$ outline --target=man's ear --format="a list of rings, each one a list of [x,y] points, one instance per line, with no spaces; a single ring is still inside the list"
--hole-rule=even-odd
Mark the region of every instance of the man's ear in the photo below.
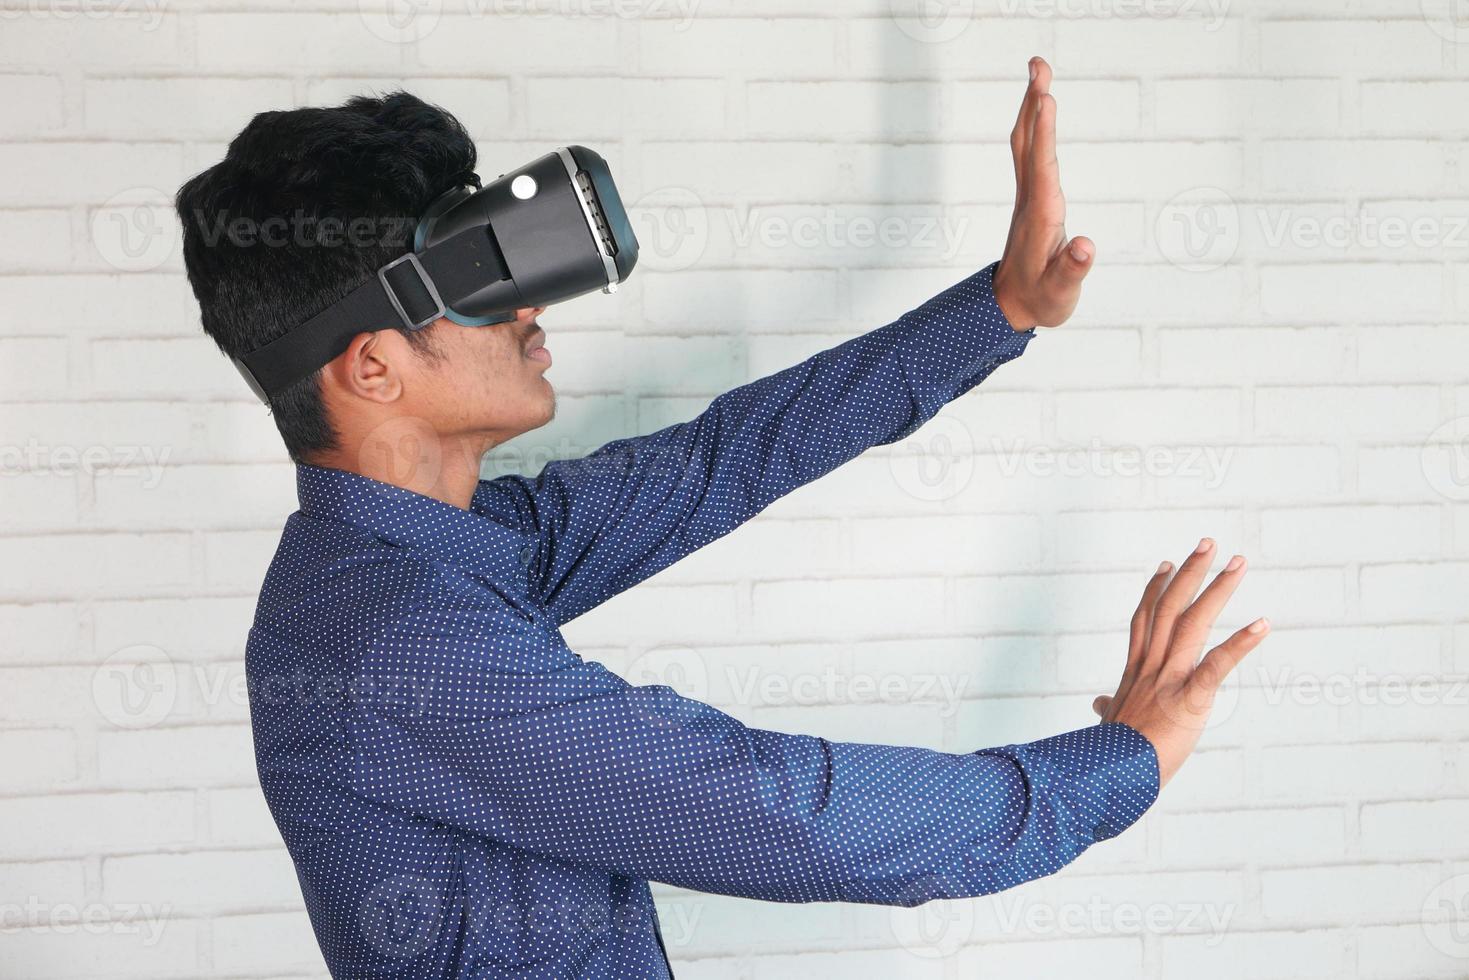
[[[343,353],[329,363],[324,370],[327,380],[346,394],[378,403],[389,403],[401,397],[404,384],[402,371],[411,356],[407,341],[395,330],[382,330],[357,334]]]

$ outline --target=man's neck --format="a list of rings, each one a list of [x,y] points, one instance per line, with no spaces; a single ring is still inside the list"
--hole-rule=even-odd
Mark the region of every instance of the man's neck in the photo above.
[[[469,509],[478,484],[481,458],[492,446],[482,438],[443,438],[423,424],[395,421],[379,427],[364,439],[341,439],[343,447],[315,455],[310,461],[314,465],[354,473],[436,499],[462,509]]]

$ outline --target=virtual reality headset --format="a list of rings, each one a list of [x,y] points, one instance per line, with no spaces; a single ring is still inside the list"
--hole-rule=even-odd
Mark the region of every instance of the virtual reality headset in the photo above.
[[[605,159],[585,146],[561,147],[481,188],[478,180],[442,195],[417,222],[412,251],[388,263],[341,300],[261,348],[233,360],[252,390],[264,401],[321,368],[344,351],[358,333],[398,327],[416,332],[444,317],[465,327],[485,326],[513,320],[517,308],[545,306],[596,290],[612,293],[631,273],[638,258],[638,243]]]

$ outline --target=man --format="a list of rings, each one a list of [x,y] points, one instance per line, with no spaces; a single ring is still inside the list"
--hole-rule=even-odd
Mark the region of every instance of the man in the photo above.
[[[902,438],[1072,312],[1095,248],[1064,233],[1049,66],[1036,58],[1012,141],[1018,186],[1005,256],[888,325],[716,399],[696,420],[548,466],[537,478],[478,479],[484,452],[551,419],[555,407],[538,307],[496,327],[462,327],[443,319],[421,332],[367,329],[318,373],[271,398],[273,415],[297,467],[301,510],[289,518],[262,592],[246,655],[260,783],[293,858],[319,944],[335,977],[669,977],[648,881],[765,900],[917,904],[934,898],[984,895],[1051,872],[1135,822],[1192,749],[1220,680],[1267,632],[1262,619],[1198,660],[1208,631],[1245,570],[1238,557],[1198,595],[1215,550],[1207,538],[1176,572],[1165,561],[1144,590],[1118,691],[1094,702],[1102,723],[1051,738],[960,755],[759,731],[663,687],[634,687],[567,648],[558,627],[753,517],[772,501],[873,446]],[[340,298],[410,246],[398,229],[369,242],[251,241],[205,234],[217,219],[374,220],[400,226],[474,170],[474,146],[453,118],[402,93],[333,107],[259,115],[231,145],[226,158],[180,190],[187,268],[209,333],[231,357],[261,346]]]

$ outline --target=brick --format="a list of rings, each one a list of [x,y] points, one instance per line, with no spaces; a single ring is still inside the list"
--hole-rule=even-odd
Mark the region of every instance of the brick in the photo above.
[[[0,188],[0,206],[42,207],[47,206],[72,206],[78,202],[103,203],[125,195],[144,194],[148,199],[164,198],[178,188],[188,176],[180,144],[141,142],[66,141],[0,143],[0,167],[6,172],[28,174],[23,193],[19,185]],[[54,297],[49,319],[55,319]]]
[[[55,663],[76,662],[85,657],[83,621],[76,606],[65,602],[15,605],[11,604],[0,605],[0,634],[6,638],[0,646],[0,662],[6,665],[26,663]]]
[[[854,17],[847,19],[847,74],[861,78],[902,77],[931,77],[941,79],[980,77],[1011,79],[1012,93],[1018,80],[1023,87],[1024,66],[1020,58],[1001,62],[996,52],[1023,52],[1045,50],[1050,39],[1051,25],[1040,18],[1005,15],[1002,9],[995,9],[992,16],[965,16],[974,13],[973,8],[956,7],[921,12],[935,15],[922,22],[912,16]],[[885,8],[883,13],[920,12],[917,8]]]
[[[939,579],[910,577],[902,579],[845,579],[822,581],[773,581],[757,583],[752,592],[752,629],[758,637],[780,636],[793,638],[848,637],[859,635],[892,635],[913,631],[934,632],[942,625],[943,589]]]
[[[1267,921],[1274,923],[1292,922],[1305,924],[1332,921],[1355,914],[1361,895],[1371,895],[1374,914],[1386,916],[1418,916],[1424,899],[1436,881],[1432,865],[1418,864],[1393,865],[1349,865],[1261,871],[1261,910]]]
[[[836,278],[832,273],[815,271],[791,272],[774,271],[731,273],[690,271],[667,283],[646,305],[646,322],[654,329],[685,331],[746,325],[753,331],[800,330],[803,323],[829,323],[838,315]]]
[[[1040,559],[1040,524],[1032,518],[974,517],[855,521],[852,530],[851,570],[858,574],[880,574],[886,571],[910,571],[917,573],[940,571],[966,572],[1022,568],[1035,565]]]
[[[753,137],[776,139],[804,138],[814,134],[834,137],[843,136],[879,140],[937,136],[946,129],[941,114],[941,87],[930,82],[756,82],[746,86],[748,130]],[[1006,132],[999,128],[990,135]]]
[[[9,729],[0,732],[0,776],[8,790],[23,792],[65,787],[76,782],[78,771],[78,748],[75,732],[64,729]]]
[[[1442,188],[1449,173],[1442,145],[1429,140],[1297,140],[1267,140],[1261,148],[1261,184],[1268,190],[1320,194],[1329,192],[1376,193],[1417,192]]]
[[[671,19],[645,20],[635,26],[641,71],[650,76],[717,76],[802,77],[830,75],[836,66],[839,24],[834,20],[696,18],[691,20]]]
[[[64,88],[61,79],[50,75],[7,73],[0,76],[0,81],[9,96],[0,111],[0,134],[31,136],[58,129],[64,125]]]
[[[126,849],[190,844],[195,838],[193,793],[172,791],[148,793],[121,793],[0,798],[0,816],[8,830],[0,844],[0,856],[20,858],[103,853]],[[109,816],[106,838],[98,839],[97,814],[104,812]]]
[[[1264,511],[1260,514],[1261,556],[1273,560],[1304,561],[1364,561],[1434,557],[1443,551],[1445,543],[1441,538],[1441,521],[1438,509],[1430,506],[1357,506],[1324,508],[1296,508]]]
[[[702,641],[711,636],[724,640],[736,634],[737,622],[735,596],[730,587],[721,585],[663,587],[645,582],[638,588],[621,594],[577,620],[564,631],[574,650],[581,642],[588,646],[605,643]]]
[[[48,929],[7,931],[6,939],[6,967],[17,975],[38,980],[66,980],[75,976],[100,977],[143,976],[165,978],[197,978],[202,945],[199,922],[180,919],[160,904],[145,908],[111,908],[69,903],[61,908],[48,910],[62,926]],[[81,927],[80,916],[84,913],[95,916],[89,929]],[[98,928],[103,921],[111,928]]]
[[[1155,125],[1159,134],[1227,138],[1246,132],[1263,135],[1325,135],[1339,133],[1343,95],[1341,83],[1331,79],[1220,78],[1167,78],[1156,82],[1154,111]]]
[[[0,243],[0,260],[13,269],[44,270],[48,269],[65,270],[72,265],[71,217],[63,208],[47,209],[19,209],[0,212],[0,228],[4,233],[4,239]]]
[[[245,788],[221,789],[209,790],[205,796],[209,825],[209,839],[212,844],[247,847],[276,846],[281,838],[261,791],[256,785]]]
[[[29,599],[50,599],[83,595],[133,595],[170,586],[177,587],[188,581],[190,561],[187,533],[159,533],[143,535],[127,534],[78,534],[9,538],[6,544],[10,557],[0,578],[0,596]]]
[[[1428,924],[1418,920],[1408,925],[1366,926],[1353,931],[1357,947],[1358,969],[1363,977],[1388,977],[1403,976],[1404,967],[1409,966],[1415,976],[1450,978],[1462,977],[1464,961],[1462,938],[1454,923],[1441,920]],[[1443,900],[1450,903],[1455,893],[1451,892]]]
[[[205,910],[254,910],[273,907],[296,907],[300,899],[299,885],[289,856],[283,847],[262,851],[203,851],[186,854],[149,854],[108,858],[102,862],[102,894],[105,902],[158,902],[166,898],[178,907],[196,913]]]
[[[1260,780],[1265,799],[1316,802],[1335,799],[1350,800],[1391,798],[1400,794],[1411,796],[1433,795],[1444,782],[1445,772],[1443,757],[1436,751],[1426,751],[1419,743],[1401,743],[1266,747],[1261,754]],[[1342,780],[1341,772],[1353,772],[1351,780]]]
[[[213,70],[245,69],[256,73],[265,70],[295,70],[306,64],[344,64],[357,68],[402,66],[408,46],[382,39],[369,28],[368,19],[355,13],[283,13],[267,18],[245,13],[204,13],[194,18],[195,41],[198,60]],[[446,18],[429,37],[459,35],[460,44],[470,39],[452,28]],[[427,38],[420,42],[420,54],[427,56],[435,47]],[[481,44],[485,36],[483,25],[476,32]],[[515,46],[506,44],[504,50],[508,58]]]
[[[1360,847],[1365,856],[1375,857],[1439,859],[1465,856],[1465,848],[1446,841],[1443,834],[1443,828],[1463,825],[1469,816],[1469,800],[1418,800],[1395,803],[1382,803],[1363,806],[1360,817],[1361,831]]]
[[[1422,264],[1380,264],[1343,263],[1330,265],[1300,265],[1268,267],[1260,269],[1261,305],[1265,314],[1302,323],[1318,322],[1327,323],[1354,322],[1359,323],[1400,322],[1437,317],[1441,311],[1441,274],[1437,266]]]
[[[213,918],[211,926],[214,954],[220,961],[230,963],[249,963],[253,968],[265,971],[317,975],[324,969],[321,953],[312,930],[310,920],[302,910],[294,910],[288,913],[263,913],[240,915],[222,915]]]
[[[1437,64],[1441,41],[1415,17],[1399,20],[1294,20],[1264,21],[1259,26],[1260,64],[1267,73],[1290,75],[1370,75],[1402,70],[1405,65]]]
[[[1123,391],[1063,392],[1056,397],[1056,425],[1058,434],[1069,443],[1084,445],[1096,439],[1107,445],[1124,445],[1148,449],[1173,444],[1188,447],[1228,440],[1240,434],[1242,409],[1238,391],[1220,388],[1191,389],[1139,389]],[[1185,463],[1181,457],[1174,465],[1181,466]]]
[[[1439,415],[1437,390],[1428,386],[1356,386],[1262,387],[1256,390],[1254,407],[1256,432],[1266,436],[1303,438],[1345,424],[1353,434],[1361,436],[1423,435],[1437,426]]]
[[[227,527],[257,527],[278,528],[297,507],[293,469],[283,464],[268,466],[253,464],[242,466],[193,465],[185,467],[155,468],[141,475],[99,475],[95,482],[94,521],[111,528]]]
[[[1168,867],[1232,867],[1255,863],[1268,865],[1325,863],[1346,858],[1346,814],[1342,807],[1314,807],[1283,810],[1257,810],[1161,816],[1156,825],[1161,839],[1161,859]]]
[[[602,138],[619,140],[630,134],[668,137],[709,138],[728,132],[725,84],[720,80],[692,78],[673,81],[658,79],[605,78],[533,78],[526,80],[526,118],[528,131],[554,137],[573,132],[580,139]],[[589,87],[599,93],[596,99],[586,98]]]
[[[106,786],[126,789],[152,787],[167,788],[172,786],[251,785],[256,781],[253,748],[248,727],[242,725],[180,728],[156,728],[140,731],[102,731],[96,737],[97,765],[100,779]]]
[[[50,333],[75,332],[83,335],[104,333],[109,336],[146,333],[152,337],[168,333],[191,336],[200,332],[198,309],[186,281],[176,275],[25,275],[0,277],[0,303],[17,322],[46,322]],[[57,309],[57,296],[67,297],[64,309]],[[74,188],[66,203],[73,203]]]
[[[1469,357],[1469,332],[1451,325],[1440,326],[1402,327],[1376,326],[1360,331],[1357,338],[1357,371],[1363,378],[1404,382],[1431,380],[1450,383],[1463,376],[1452,367],[1462,357]],[[1438,357],[1423,357],[1424,350],[1433,350],[1443,355]]]
[[[1252,382],[1289,381],[1297,384],[1339,381],[1350,372],[1353,362],[1352,337],[1338,327],[1289,329],[1265,328],[1231,329],[1164,329],[1159,331],[1160,376],[1168,381],[1208,383],[1239,383],[1248,377]]]
[[[1153,510],[1149,511],[1080,512],[1058,515],[1055,519],[1058,562],[1063,565],[1115,567],[1122,562],[1135,565],[1139,593],[1159,561],[1168,556],[1177,562],[1179,555],[1186,555],[1204,535],[1215,537],[1219,542],[1221,563],[1244,545],[1244,520],[1241,512],[1184,510]]]
[[[21,16],[5,16],[5,28],[0,37],[0,61],[9,66],[35,65],[54,70],[57,65],[116,66],[136,70],[152,66],[174,68],[180,61],[179,18],[160,3],[137,3],[105,10],[107,17],[76,16],[77,8],[27,6]]]
[[[1459,616],[1463,607],[1458,600],[1469,585],[1469,561],[1435,563],[1400,563],[1366,566],[1361,571],[1361,604],[1364,614],[1380,618],[1411,616]]]
[[[1069,72],[1094,70],[1114,73],[1121,65],[1147,65],[1150,71],[1184,71],[1212,74],[1226,72],[1243,66],[1242,20],[1215,15],[1151,18],[1140,12],[1132,16],[1118,16],[1105,20],[1058,18],[1055,23],[1056,41],[1054,66],[1066,66]]]
[[[8,395],[13,397],[48,396],[67,389],[69,374],[69,358],[67,346],[63,340],[44,338],[7,338],[0,341],[0,384],[4,385]],[[5,458],[4,463],[7,471],[27,465],[28,461]],[[6,457],[14,457],[22,446],[6,447]]]
[[[1323,980],[1349,975],[1351,968],[1348,960],[1349,934],[1322,929],[1284,932],[1239,932],[1224,936],[1166,936],[1161,941],[1161,975],[1217,980],[1244,975],[1263,980],[1295,980],[1302,977]]]

